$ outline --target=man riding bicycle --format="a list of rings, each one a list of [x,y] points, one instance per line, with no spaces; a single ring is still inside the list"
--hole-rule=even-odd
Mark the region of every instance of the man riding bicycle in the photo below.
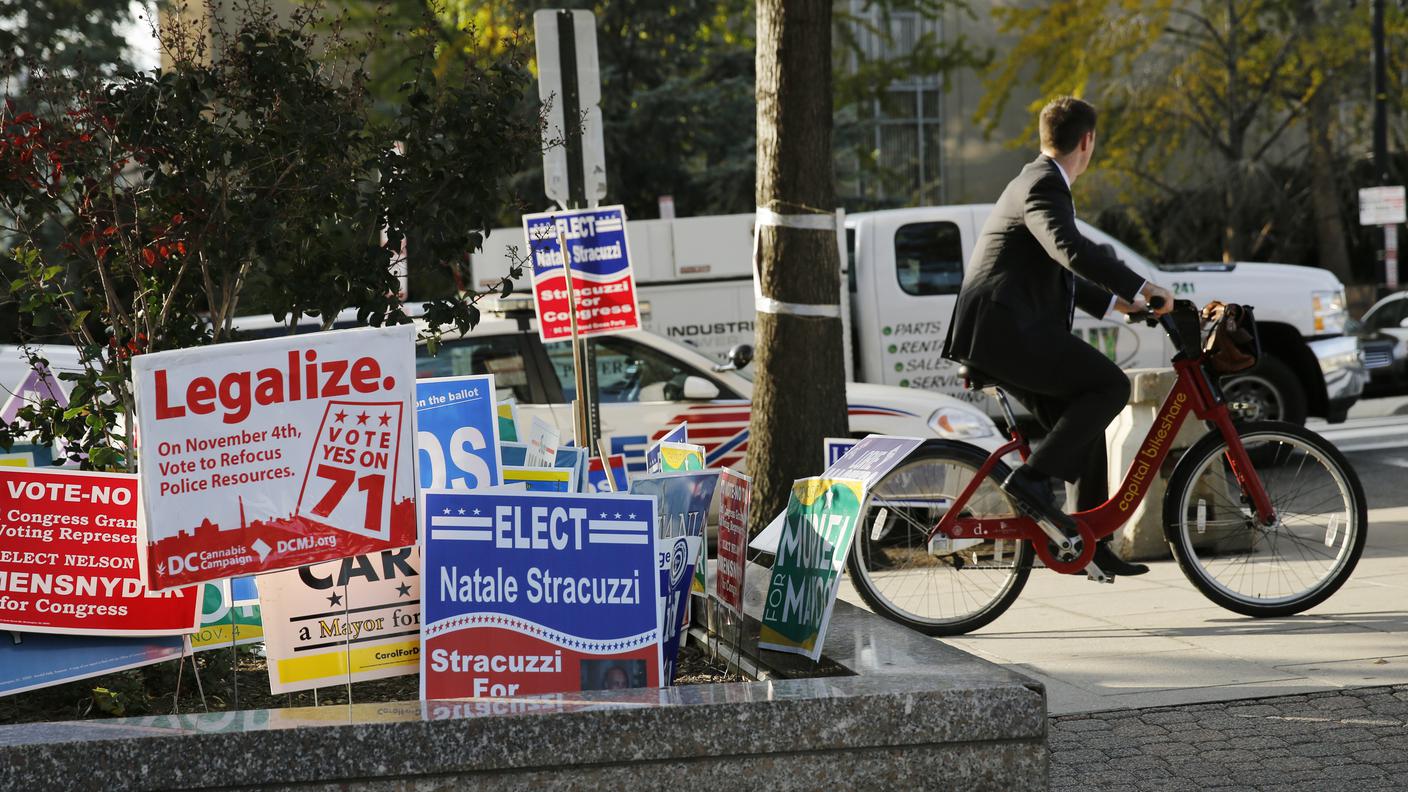
[[[1173,306],[1172,294],[1130,270],[1110,250],[1082,237],[1076,224],[1070,186],[1088,167],[1095,147],[1096,110],[1089,102],[1061,96],[1045,106],[1040,117],[1041,154],[1007,185],[985,222],[968,265],[947,335],[943,355],[978,370],[999,383],[1030,411],[1047,432],[1045,440],[1001,485],[1027,515],[1052,525],[1073,540],[1078,534],[1074,521],[1057,507],[1050,484],[1052,478],[1077,484],[1076,511],[1093,508],[1105,500],[1107,469],[1104,430],[1128,402],[1130,387],[1126,374],[1109,358],[1071,333],[1075,307],[1101,319],[1113,310],[1129,313],[1151,306],[1154,314],[1165,315]],[[1098,545],[1092,562],[1109,575],[1138,575],[1148,571],[1147,566],[1125,562],[1108,549],[1107,540]]]

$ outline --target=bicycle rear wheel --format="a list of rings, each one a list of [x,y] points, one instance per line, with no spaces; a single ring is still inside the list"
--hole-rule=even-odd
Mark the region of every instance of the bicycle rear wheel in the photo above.
[[[945,546],[927,547],[927,533],[946,514],[948,507],[976,476],[988,453],[965,443],[935,440],[918,447],[907,459],[870,488],[847,566],[851,581],[861,598],[878,613],[931,636],[958,635],[980,628],[999,616],[1017,598],[1030,572],[1034,550],[1024,540],[948,540]],[[999,464],[964,508],[977,517],[1016,515],[1016,511],[998,485],[1009,469]]]
[[[1224,608],[1252,617],[1274,617],[1299,613],[1326,600],[1348,579],[1362,553],[1367,532],[1367,506],[1359,479],[1343,455],[1327,441],[1305,428],[1280,422],[1238,423],[1238,432],[1274,508],[1276,520],[1271,526],[1258,525],[1250,502],[1233,475],[1226,456],[1227,444],[1218,432],[1209,433],[1187,450],[1170,479],[1164,503],[1165,534],[1183,573],[1205,596]]]

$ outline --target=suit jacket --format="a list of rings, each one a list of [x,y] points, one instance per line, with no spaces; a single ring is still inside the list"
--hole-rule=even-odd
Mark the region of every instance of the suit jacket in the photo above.
[[[985,326],[997,322],[1044,327],[1043,332],[1070,332],[1074,306],[1100,317],[1108,310],[1111,292],[1131,301],[1146,281],[1127,267],[1109,250],[1083,237],[1078,230],[1070,191],[1055,162],[1043,154],[1025,166],[1020,174],[1007,185],[988,217],[977,240],[953,313],[943,353],[949,359],[978,363],[996,356],[1020,356],[1021,349],[999,349],[984,344]],[[992,310],[994,303],[1006,309]]]

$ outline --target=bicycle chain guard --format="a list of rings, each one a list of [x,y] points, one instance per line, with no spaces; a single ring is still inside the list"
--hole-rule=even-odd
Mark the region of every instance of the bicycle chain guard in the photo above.
[[[1043,536],[1040,540],[1035,539],[1031,542],[1034,550],[1046,567],[1061,574],[1070,574],[1083,573],[1093,558],[1097,541],[1090,527],[1078,517],[1072,517],[1076,525],[1082,544],[1082,551],[1076,559],[1069,561],[1059,561],[1051,554],[1048,540]]]

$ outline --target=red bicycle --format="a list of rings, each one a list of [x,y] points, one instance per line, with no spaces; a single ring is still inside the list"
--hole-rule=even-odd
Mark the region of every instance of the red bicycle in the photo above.
[[[1256,618],[1297,614],[1326,600],[1349,578],[1362,552],[1367,532],[1367,507],[1361,483],[1345,457],[1324,438],[1298,425],[1275,421],[1233,422],[1216,374],[1207,365],[1193,304],[1180,301],[1171,313],[1157,320],[1147,313],[1129,318],[1163,325],[1177,351],[1171,360],[1177,379],[1123,479],[1108,501],[1093,509],[1073,514],[1081,541],[1067,541],[1055,528],[1022,515],[999,486],[1011,470],[1002,458],[1016,451],[1025,460],[1030,445],[1018,428],[1006,395],[976,371],[965,372],[969,389],[987,388],[999,399],[1010,430],[1010,441],[992,453],[965,442],[929,440],[872,487],[847,567],[854,587],[874,610],[929,635],[956,635],[976,630],[1000,616],[1020,594],[1036,558],[1054,572],[1105,577],[1091,562],[1097,540],[1113,534],[1132,517],[1161,470],[1182,424],[1191,416],[1207,423],[1211,430],[1183,453],[1169,478],[1163,505],[1164,534],[1183,573],[1206,597],[1224,608]]]

